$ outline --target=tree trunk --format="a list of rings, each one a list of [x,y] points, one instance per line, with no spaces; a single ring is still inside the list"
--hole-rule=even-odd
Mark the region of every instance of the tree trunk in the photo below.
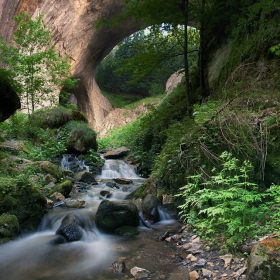
[[[206,87],[205,82],[204,62],[204,56],[205,50],[204,52],[205,34],[205,14],[204,16],[205,10],[205,0],[202,0],[201,5],[202,5],[201,10],[200,29],[200,40],[199,59],[199,65],[200,81],[201,95],[202,99],[202,103],[206,101],[206,99],[209,95],[209,93]]]
[[[182,0],[182,4],[185,22],[184,20],[184,61],[185,79],[185,83],[186,97],[187,113],[190,117],[192,114],[191,101],[190,97],[189,84],[189,75],[188,56],[188,11],[188,0]]]

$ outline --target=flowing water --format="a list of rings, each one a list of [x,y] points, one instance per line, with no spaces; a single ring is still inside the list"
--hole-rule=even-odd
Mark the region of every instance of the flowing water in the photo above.
[[[127,238],[111,235],[101,234],[95,226],[94,221],[94,216],[100,202],[100,190],[109,190],[113,195],[108,199],[124,199],[132,191],[143,183],[144,179],[137,176],[135,172],[124,161],[107,160],[101,174],[98,178],[101,182],[97,185],[87,187],[85,192],[75,194],[75,196],[86,201],[88,206],[84,209],[65,209],[57,207],[45,215],[37,232],[32,234],[22,236],[16,240],[0,246],[0,280],[75,280],[98,279],[102,280],[113,279],[125,279],[130,278],[129,269],[135,266],[141,266],[151,271],[154,279],[160,279],[162,274],[167,275],[172,279],[172,272],[176,268],[167,259],[167,249],[163,243],[158,241],[158,237],[165,231],[180,227],[180,225],[170,218],[164,211],[160,210],[162,221],[149,229],[139,226],[139,235]],[[63,218],[68,214],[73,212],[79,216],[85,226],[82,239],[79,241],[55,245],[51,242],[57,237],[55,232],[59,227]],[[121,274],[114,274],[105,270],[120,257],[124,257],[127,269]],[[124,187],[111,189],[105,183],[116,177],[123,177],[132,179],[133,183]],[[63,157],[62,163],[65,169],[70,169],[70,163]],[[87,169],[81,161],[80,168]],[[175,280],[179,278],[175,275]]]

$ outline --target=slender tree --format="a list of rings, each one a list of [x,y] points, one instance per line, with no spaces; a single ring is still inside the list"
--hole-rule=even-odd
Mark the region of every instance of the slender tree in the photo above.
[[[34,21],[27,13],[23,12],[14,18],[18,28],[14,32],[12,41],[5,44],[2,39],[0,42],[0,59],[4,64],[6,68],[10,70],[18,85],[18,93],[22,102],[22,109],[27,109],[28,113],[34,112],[36,106],[45,106],[47,102],[50,105],[54,104],[58,98],[56,92],[59,87],[65,86],[68,88],[74,87],[76,80],[70,80],[70,65],[66,56],[61,56],[57,54],[51,43],[51,32],[46,26],[43,21],[43,14],[40,14]]]

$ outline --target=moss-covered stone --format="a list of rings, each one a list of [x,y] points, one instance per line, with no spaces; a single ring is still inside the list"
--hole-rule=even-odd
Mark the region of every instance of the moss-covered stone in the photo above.
[[[97,144],[95,131],[88,127],[86,123],[78,121],[71,121],[65,125],[60,132],[60,136],[61,134],[66,139],[65,143],[66,147],[70,153],[74,152],[75,153],[86,153],[91,149],[97,151],[98,146]]]
[[[127,201],[115,201],[103,200],[100,204],[97,211],[95,219],[97,227],[102,231],[109,233],[113,233],[118,228],[124,226],[130,226],[137,227],[139,224],[139,218],[138,209],[134,203]]]
[[[68,198],[73,186],[72,181],[68,180],[63,181],[61,184],[58,185],[58,186],[56,190],[56,191],[60,193],[65,197]]]
[[[138,188],[130,193],[126,198],[127,199],[133,199],[144,198],[148,192],[148,191],[146,187],[146,183],[143,184]]]
[[[18,235],[19,231],[19,225],[17,217],[14,215],[6,214],[2,214],[0,217],[0,237],[1,243],[7,242],[9,239],[13,239],[14,238]]]
[[[86,118],[84,114],[78,111],[73,110],[60,106],[57,107],[39,110],[33,113],[30,119],[31,126],[32,125],[38,125],[38,123],[40,127],[53,129],[61,127],[67,123],[73,120],[85,122],[87,122]]]
[[[7,140],[0,144],[0,150],[9,152],[14,155],[18,155],[21,152],[25,152],[23,153],[29,154],[29,150],[27,148],[24,144],[23,141],[9,141]]]
[[[37,228],[45,212],[46,198],[42,194],[36,187],[32,186],[27,182],[23,181],[20,182],[12,179],[7,178],[7,180],[0,180],[0,212],[4,213],[8,213],[17,217],[19,224],[22,229],[26,229],[33,230]]]
[[[49,174],[57,180],[60,181],[63,176],[63,170],[58,166],[48,161],[36,161],[38,162],[33,162],[29,164],[25,165],[27,169],[29,165],[30,166],[36,169],[38,173],[41,173],[46,175]]]
[[[272,239],[267,239],[259,243],[253,247],[252,251],[248,260],[248,266],[246,278],[248,280],[278,279],[280,274],[280,250],[279,252],[280,244],[280,240],[277,238],[270,238]]]

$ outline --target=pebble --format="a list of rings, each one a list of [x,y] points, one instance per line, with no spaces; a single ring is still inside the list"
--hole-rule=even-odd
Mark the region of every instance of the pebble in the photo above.
[[[189,276],[190,280],[197,280],[199,277],[199,275],[197,271],[195,269],[193,272],[192,270],[189,274]]]
[[[206,264],[206,260],[204,259],[199,259],[197,263],[196,264],[197,267],[204,267]]]

